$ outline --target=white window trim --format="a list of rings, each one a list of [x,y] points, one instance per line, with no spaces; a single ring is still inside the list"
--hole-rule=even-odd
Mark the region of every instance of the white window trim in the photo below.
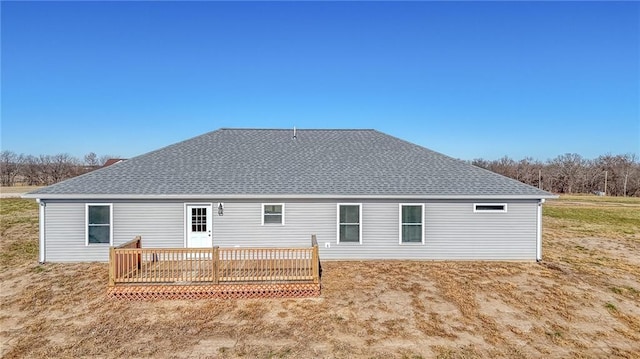
[[[262,203],[261,206],[261,225],[266,226],[284,226],[285,224],[285,204],[283,203]],[[282,206],[282,213],[281,215],[282,219],[281,223],[266,223],[266,225],[264,221],[265,213],[265,206],[267,206],[268,205],[278,205]]]
[[[113,217],[113,207],[112,203],[85,203],[85,219],[84,223],[85,235],[85,246],[112,246],[114,238],[113,237],[114,218]],[[110,215],[109,231],[109,235],[110,243],[89,243],[89,206],[108,206]]]
[[[363,239],[362,236],[363,223],[362,222],[362,203],[337,203],[336,224],[336,243],[339,244],[341,243],[346,244],[362,244]],[[359,206],[359,242],[340,242],[340,206]]]
[[[473,212],[476,213],[506,213],[507,211],[507,204],[505,203],[474,203],[473,208]],[[478,210],[477,207],[480,206],[503,206],[504,210]]]
[[[399,203],[399,215],[398,219],[399,225],[398,227],[399,231],[398,236],[399,234],[399,245],[425,245],[425,212],[423,203]],[[403,224],[402,219],[402,208],[405,206],[420,206],[422,215],[421,218],[421,224],[422,228],[421,233],[421,242],[402,242],[402,228]]]

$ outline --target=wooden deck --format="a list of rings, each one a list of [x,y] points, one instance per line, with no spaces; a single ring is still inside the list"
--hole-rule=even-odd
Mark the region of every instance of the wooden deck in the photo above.
[[[316,238],[312,236],[312,247],[295,248],[143,248],[140,236],[118,247],[110,247],[109,276],[109,295],[118,298],[134,299],[225,298],[270,297],[289,297],[316,296],[320,294],[320,265]]]

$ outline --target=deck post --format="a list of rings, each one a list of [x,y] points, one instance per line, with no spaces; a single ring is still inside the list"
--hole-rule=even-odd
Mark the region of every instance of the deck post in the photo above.
[[[136,242],[135,244],[135,248],[139,249],[142,248],[141,243],[141,236],[136,236],[135,238]],[[137,269],[140,270],[141,268],[142,258],[141,253],[140,251],[137,255]]]
[[[218,246],[214,246],[212,250],[212,279],[214,284],[218,284],[219,280],[218,266],[219,256],[219,248]]]
[[[319,283],[319,259],[318,250],[317,239],[315,234],[313,234],[312,237],[312,268],[313,274],[312,272],[314,284],[315,283]]]
[[[115,285],[115,264],[116,266],[115,259],[115,250],[114,246],[110,246],[109,251],[109,286],[112,287]]]

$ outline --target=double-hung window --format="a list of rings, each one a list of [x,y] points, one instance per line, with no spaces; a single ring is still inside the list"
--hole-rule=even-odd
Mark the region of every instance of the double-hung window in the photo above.
[[[263,204],[262,209],[263,209],[262,218],[262,224],[264,225],[277,224],[284,225],[284,204]]]
[[[112,204],[86,204],[86,245],[99,244],[105,244],[109,245],[112,244],[113,237],[112,224]]]
[[[361,235],[362,231],[361,222],[362,217],[361,204],[338,204],[338,243],[361,243]]]
[[[423,219],[424,205],[422,204],[400,204],[400,244],[407,243],[424,243]]]

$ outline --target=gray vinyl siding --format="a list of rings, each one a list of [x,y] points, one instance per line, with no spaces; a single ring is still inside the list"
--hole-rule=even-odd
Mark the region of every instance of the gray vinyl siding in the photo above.
[[[323,238],[318,236],[320,247],[320,258],[325,259],[419,259],[440,260],[449,259],[472,260],[476,259],[489,260],[535,260],[536,252],[536,220],[537,201],[520,202],[498,201],[500,203],[507,203],[509,210],[505,213],[473,213],[473,204],[485,202],[497,203],[493,201],[432,201],[428,202],[412,201],[368,201],[362,202],[363,219],[362,244],[352,243],[336,243],[335,237]],[[423,222],[424,244],[416,243],[400,244],[399,208],[400,204],[424,204]],[[328,241],[330,248],[326,248]]]
[[[46,232],[45,245],[46,261],[59,262],[63,262],[67,261],[74,262],[105,260],[104,254],[106,251],[108,259],[108,246],[102,245],[91,246],[89,247],[85,245],[85,203],[46,203],[45,211],[46,215],[45,234]]]
[[[493,203],[497,201],[433,201],[429,202],[367,201],[316,201],[312,202],[302,201],[273,201],[267,203],[285,203],[285,225],[261,225],[262,202],[226,202],[224,216],[214,216],[214,244],[221,246],[307,246],[311,234],[316,234],[319,243],[321,259],[439,259],[536,260],[536,220],[537,201],[498,201],[508,205],[507,213],[473,213],[473,203]],[[337,243],[337,203],[362,203],[362,243]],[[399,244],[399,204],[424,204],[424,244]]]
[[[244,247],[258,246],[263,247],[294,247],[311,246],[311,234],[315,234],[320,238],[335,238],[336,229],[335,202],[331,201],[320,201],[316,202],[275,200],[266,202],[244,201],[237,201],[225,202],[224,209],[224,215],[220,216],[214,213],[213,222],[214,234],[213,238],[214,244],[223,247],[239,246]],[[267,204],[284,203],[284,225],[276,224],[268,224],[262,225],[262,203]]]
[[[86,229],[85,216],[86,203],[107,203],[112,204],[113,216],[112,220],[113,232],[113,244],[118,245],[126,242],[138,235],[144,237],[144,247],[184,247],[184,202],[126,202],[116,201],[110,202],[90,201],[86,202],[74,201],[67,202],[53,201],[47,201],[45,209],[46,224],[45,229],[46,236],[45,243],[45,261],[58,262],[108,261],[108,244],[96,244],[86,245],[85,233]]]
[[[139,235],[143,238],[143,247],[167,248],[184,247],[184,202],[152,202],[118,203],[113,203],[114,221],[114,245],[118,245],[126,242]]]
[[[537,201],[463,201],[459,200],[435,201],[350,200],[346,201],[326,200],[275,200],[271,201],[231,200],[224,201],[224,214],[220,217],[214,207],[220,202],[212,198],[199,201],[109,201],[113,206],[114,246],[123,243],[138,235],[142,235],[144,247],[185,247],[185,203],[211,203],[213,207],[213,244],[222,247],[291,247],[309,246],[311,234],[317,234],[321,259],[431,259],[536,260],[536,241]],[[85,245],[85,201],[48,201],[46,207],[46,261],[108,261],[108,245]],[[362,243],[337,243],[337,203],[362,203]],[[399,203],[424,204],[423,221],[424,243],[399,244]],[[284,203],[284,225],[262,224],[262,203]],[[507,203],[507,213],[473,213],[473,203]]]
[[[455,259],[498,259],[521,260],[535,260],[536,252],[536,236],[537,202],[522,203],[506,202],[508,207],[507,213],[473,213],[473,202],[467,203],[430,203],[425,207],[427,221],[426,230],[427,245],[431,257],[438,259],[450,258]]]

